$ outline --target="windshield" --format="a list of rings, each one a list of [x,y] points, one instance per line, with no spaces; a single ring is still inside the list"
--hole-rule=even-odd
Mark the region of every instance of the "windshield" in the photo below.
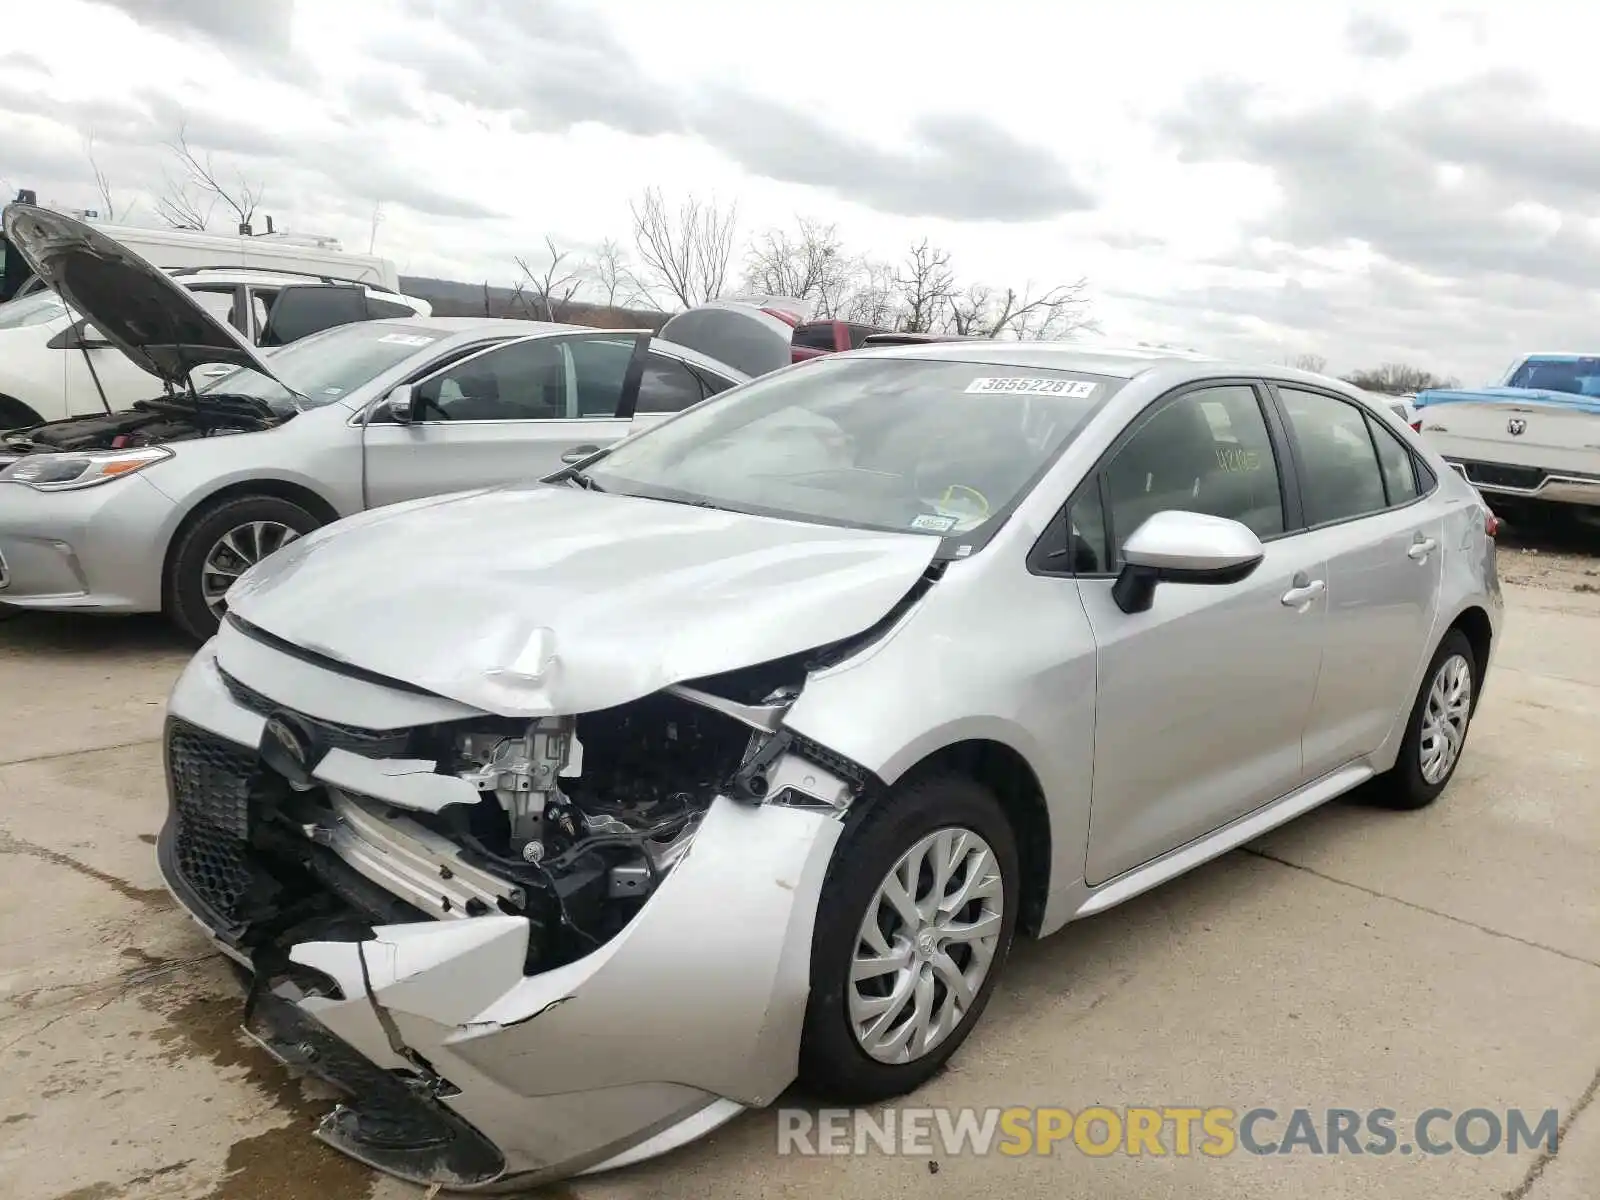
[[[297,408],[319,407],[336,401],[446,336],[441,331],[389,322],[363,322],[335,327],[292,343],[265,356],[274,375],[300,395],[291,398],[277,381],[248,367],[239,368],[207,385],[201,392],[251,397],[279,405],[292,398]]]
[[[56,293],[48,291],[41,291],[0,304],[0,330],[17,328],[45,323],[66,315],[67,307]]]
[[[1600,395],[1600,357],[1550,356],[1528,358],[1515,367],[1504,385],[1508,387],[1547,390],[1589,396]]]
[[[583,472],[599,489],[787,518],[856,527],[969,538],[997,525],[1106,398],[1121,384],[1121,380],[1036,368],[899,358],[821,359],[733,389],[619,445]]]

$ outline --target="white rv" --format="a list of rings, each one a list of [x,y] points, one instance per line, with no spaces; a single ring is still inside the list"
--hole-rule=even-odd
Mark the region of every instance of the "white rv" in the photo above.
[[[395,263],[382,257],[347,252],[334,237],[282,233],[270,231],[252,235],[121,226],[92,221],[88,223],[153,264],[166,269],[251,268],[372,285],[392,292],[400,288]],[[42,287],[16,251],[0,235],[0,303]]]

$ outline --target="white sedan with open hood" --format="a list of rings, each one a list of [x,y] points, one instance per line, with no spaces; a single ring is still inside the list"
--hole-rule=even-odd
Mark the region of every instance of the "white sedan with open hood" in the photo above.
[[[789,362],[790,326],[750,305],[713,305],[677,315],[657,334],[483,318],[406,317],[340,325],[263,355],[166,274],[94,228],[49,210],[14,204],[6,208],[5,233],[39,276],[150,377],[152,395],[129,409],[52,422],[5,434],[0,474],[0,606],[123,613],[161,611],[199,641],[216,631],[227,589],[250,565],[312,530],[353,513],[405,500],[541,476],[623,438],[634,429]]]
[[[1403,808],[1430,804],[1452,778],[1495,644],[1501,609],[1489,515],[1478,497],[1383,406],[1318,375],[1152,353],[979,341],[860,350],[795,366],[735,388],[539,482],[393,505],[305,535],[245,574],[228,595],[227,620],[176,683],[164,738],[171,805],[158,853],[171,892],[252,978],[246,1022],[261,1043],[344,1094],[319,1135],[350,1155],[411,1180],[469,1190],[505,1189],[649,1158],[775,1098],[799,1075],[820,1095],[862,1103],[910,1091],[937,1071],[979,1020],[1012,943],[1122,902],[1367,780]]]

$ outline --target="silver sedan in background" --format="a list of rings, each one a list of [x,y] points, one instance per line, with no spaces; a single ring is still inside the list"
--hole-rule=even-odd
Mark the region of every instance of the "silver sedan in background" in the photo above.
[[[216,631],[227,589],[253,563],[323,524],[376,506],[497,483],[534,479],[623,438],[634,429],[789,362],[788,326],[748,305],[713,305],[679,315],[659,335],[487,318],[399,318],[339,326],[264,355],[201,307],[185,289],[105,235],[61,214],[14,204],[7,209],[6,232],[41,277],[151,377],[152,397],[127,410],[69,419],[10,433],[0,480],[0,605],[124,613],[162,611],[198,641]]]
[[[301,538],[245,574],[229,593],[227,622],[180,676],[170,702],[165,750],[171,806],[158,846],[173,894],[254,980],[248,1018],[259,1041],[342,1092],[318,1135],[355,1158],[419,1182],[490,1191],[623,1164],[670,1150],[803,1078],[816,1094],[862,1104],[905,1093],[932,1077],[979,1021],[1016,935],[1041,936],[1118,904],[1364,783],[1402,809],[1431,804],[1452,778],[1497,642],[1502,610],[1488,510],[1384,405],[1316,374],[1165,354],[981,341],[864,350],[821,359],[741,385],[540,482],[412,502],[359,515]]]

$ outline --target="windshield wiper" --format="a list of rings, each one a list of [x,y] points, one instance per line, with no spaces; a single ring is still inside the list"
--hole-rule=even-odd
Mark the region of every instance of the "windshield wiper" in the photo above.
[[[583,489],[603,493],[608,491],[588,475],[578,470],[570,470],[565,475],[563,481],[572,483]]]

